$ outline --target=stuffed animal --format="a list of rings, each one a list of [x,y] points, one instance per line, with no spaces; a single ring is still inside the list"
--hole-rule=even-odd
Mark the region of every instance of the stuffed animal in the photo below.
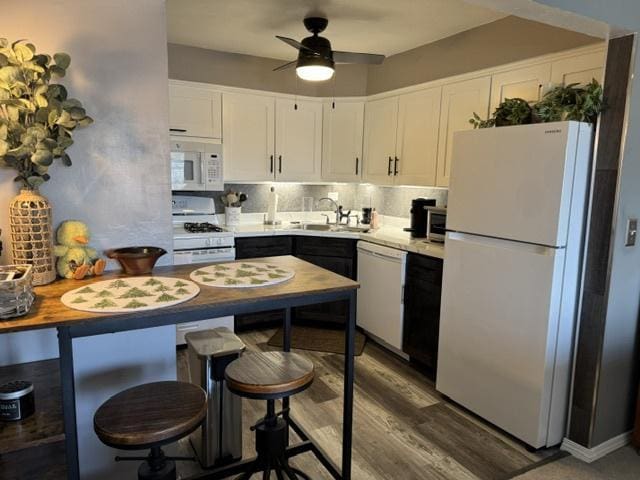
[[[88,227],[82,222],[74,220],[69,220],[61,223],[56,232],[56,239],[59,244],[54,246],[54,253],[58,258],[56,265],[56,269],[59,275],[64,278],[73,278],[79,280],[88,275],[101,275],[105,269],[106,263],[105,259],[100,258],[95,249],[88,247],[90,236]]]

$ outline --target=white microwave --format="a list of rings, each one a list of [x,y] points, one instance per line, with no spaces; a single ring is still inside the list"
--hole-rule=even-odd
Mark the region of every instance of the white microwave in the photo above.
[[[172,191],[224,191],[223,171],[222,144],[195,142],[171,139],[171,169]]]

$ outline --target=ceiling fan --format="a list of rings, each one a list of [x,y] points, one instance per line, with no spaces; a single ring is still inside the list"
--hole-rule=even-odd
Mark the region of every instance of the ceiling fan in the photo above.
[[[325,30],[328,24],[328,19],[320,17],[308,17],[303,20],[305,28],[313,34],[299,42],[293,39],[281,36],[275,37],[298,50],[298,58],[273,70],[276,71],[283,70],[295,66],[298,77],[310,81],[322,81],[330,79],[333,75],[335,63],[365,64],[380,64],[385,59],[384,55],[338,51],[332,50],[330,40],[317,35]]]

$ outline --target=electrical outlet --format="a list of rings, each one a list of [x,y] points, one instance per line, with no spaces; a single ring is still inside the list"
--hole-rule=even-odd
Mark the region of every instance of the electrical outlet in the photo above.
[[[625,246],[634,246],[636,243],[637,232],[638,224],[638,220],[635,218],[630,218],[627,220],[626,239]]]

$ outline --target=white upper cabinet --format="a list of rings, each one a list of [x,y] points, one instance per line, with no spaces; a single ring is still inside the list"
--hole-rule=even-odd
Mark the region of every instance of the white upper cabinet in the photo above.
[[[322,105],[321,101],[301,100],[295,102],[290,99],[276,98],[276,179],[284,181],[321,181],[322,137]]]
[[[274,179],[275,167],[274,131],[275,119],[275,99],[271,96],[266,96],[250,94],[224,93],[223,100],[223,120],[224,130],[223,157],[225,176],[225,181],[266,181]]]
[[[361,180],[363,160],[362,155],[364,119],[364,101],[355,101],[337,100],[333,102],[325,102],[323,106],[323,129],[322,174],[323,180],[341,182],[357,182]]]
[[[442,94],[439,133],[436,185],[442,187],[448,186],[451,163],[453,136],[454,132],[473,128],[469,121],[475,111],[481,118],[487,118],[489,109],[489,101],[491,85],[491,77],[487,76],[449,84],[442,87]]]
[[[551,67],[551,81],[555,84],[570,84],[572,83],[585,84],[589,83],[594,78],[602,83],[605,63],[605,50],[574,56],[552,62]]]
[[[368,182],[383,185],[390,185],[394,183],[394,165],[396,153],[396,135],[398,119],[398,97],[392,97],[368,102],[365,107],[364,148],[364,180]]]
[[[501,102],[506,99],[517,98],[521,98],[529,102],[535,102],[540,100],[543,88],[551,81],[551,65],[547,63],[518,69],[492,75],[490,113],[494,112]]]
[[[398,123],[396,145],[396,159],[394,159],[394,183],[404,185],[415,185],[434,186],[436,182],[436,175],[438,144],[438,131],[440,118],[441,88],[437,87],[399,96],[398,113]]]
[[[221,115],[221,93],[209,89],[173,84],[169,84],[169,113],[170,133],[174,135],[215,139],[221,139]]]

